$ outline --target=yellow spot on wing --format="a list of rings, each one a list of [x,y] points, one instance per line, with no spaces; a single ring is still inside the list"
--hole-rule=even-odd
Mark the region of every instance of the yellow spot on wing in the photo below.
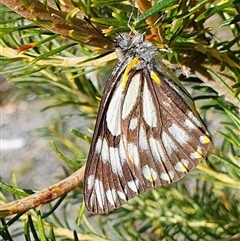
[[[134,157],[132,156],[129,157],[130,163],[131,161],[134,165]]]
[[[122,89],[125,89],[128,79],[129,71],[130,73],[131,69],[137,65],[139,61],[139,58],[134,58],[134,59],[130,61],[130,62],[127,66],[123,75]]]
[[[151,174],[150,174],[148,178],[149,181],[152,182],[153,182],[153,178]]]
[[[187,172],[187,170],[185,166],[181,163],[179,163],[179,166],[182,171],[183,172]]]
[[[191,153],[191,156],[190,157],[194,159],[198,159],[203,157],[201,152],[195,151],[197,152]]]
[[[200,141],[201,143],[206,144],[210,142],[210,139],[206,136],[201,136],[200,139],[201,137]]]
[[[161,80],[160,79],[156,73],[152,71],[150,75],[151,75],[151,77],[154,81],[156,84],[160,85],[161,84]]]
[[[197,159],[198,158],[202,158],[202,153],[198,152],[196,152]]]

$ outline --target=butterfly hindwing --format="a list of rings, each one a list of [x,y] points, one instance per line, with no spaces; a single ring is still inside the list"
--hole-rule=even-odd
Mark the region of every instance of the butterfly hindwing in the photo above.
[[[184,87],[178,85],[178,80],[170,74],[166,73],[162,64],[157,62],[157,52],[150,42],[133,39],[132,44],[121,48],[125,51],[123,58],[118,61],[106,84],[101,102],[85,172],[84,198],[87,209],[94,213],[103,213],[108,212],[118,207],[133,197],[153,187],[160,186],[165,186],[180,179],[188,172],[198,165],[206,154],[210,144],[210,137],[196,110],[193,102]],[[142,57],[147,49],[147,58]]]

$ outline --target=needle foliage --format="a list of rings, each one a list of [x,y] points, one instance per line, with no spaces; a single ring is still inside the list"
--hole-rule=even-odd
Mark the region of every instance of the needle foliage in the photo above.
[[[116,59],[113,40],[117,33],[130,32],[130,27],[148,35],[159,33],[156,43],[163,49],[166,43],[171,51],[162,52],[167,64],[174,69],[179,78],[191,92],[198,109],[212,136],[214,144],[207,157],[199,167],[177,183],[164,188],[156,188],[138,196],[113,213],[99,216],[88,214],[84,209],[81,185],[59,199],[44,206],[40,206],[27,212],[1,218],[0,235],[3,240],[101,240],[201,240],[205,241],[220,240],[240,240],[240,117],[239,113],[240,101],[239,95],[240,89],[240,24],[240,6],[237,0],[222,1],[202,0],[198,1],[172,0],[136,1],[137,6],[130,1],[109,0],[51,1],[24,0],[14,1],[1,0],[1,37],[0,41],[1,73],[8,81],[17,87],[11,95],[11,99],[24,98],[29,94],[35,94],[37,98],[49,100],[49,104],[43,110],[47,114],[50,108],[57,110],[68,107],[75,110],[73,115],[60,116],[54,126],[47,126],[39,131],[41,138],[49,137],[58,138],[58,144],[53,144],[53,152],[66,162],[66,176],[85,164],[86,155],[83,149],[77,143],[77,139],[82,139],[89,145],[103,87]],[[31,195],[35,190],[26,190],[13,180],[10,184],[1,182],[0,205]],[[91,120],[89,125],[72,131],[72,137],[67,138],[64,123],[68,120],[75,117]],[[59,151],[59,145],[77,154],[71,160],[64,156],[64,148]],[[153,33],[152,28],[158,29]],[[0,214],[4,212],[2,208]]]

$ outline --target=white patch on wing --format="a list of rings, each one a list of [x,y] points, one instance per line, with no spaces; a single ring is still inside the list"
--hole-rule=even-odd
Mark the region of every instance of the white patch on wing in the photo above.
[[[118,148],[110,147],[109,149],[110,157],[110,161],[111,169],[113,173],[119,175],[121,177],[123,177],[123,172],[122,165],[124,161],[123,159],[121,162]]]
[[[202,147],[201,146],[197,146],[197,152],[201,154],[202,154]]]
[[[139,92],[140,82],[140,74],[137,74],[133,76],[133,77],[130,81],[128,88],[126,90],[126,94],[123,105],[122,110],[122,119],[126,119],[127,117],[133,109],[133,108],[136,103]]]
[[[134,146],[134,143],[129,143],[128,146],[128,154],[130,162],[131,162],[137,167],[141,166],[140,165],[140,162],[138,148],[135,144]]]
[[[106,191],[106,195],[108,200],[111,205],[115,206],[116,198],[116,190],[114,189],[110,189]]]
[[[155,160],[159,162],[164,162],[165,164],[166,160],[166,156],[165,156],[160,142],[158,141],[160,140],[155,139],[152,137],[150,137],[149,142],[149,144],[151,148],[152,155],[154,156]]]
[[[186,114],[187,114],[187,115],[192,121],[193,122],[199,127],[202,127],[201,123],[198,119],[193,113],[193,111],[192,113],[189,109]]]
[[[103,163],[109,162],[109,147],[106,139],[104,138],[102,142],[101,154],[101,158]]]
[[[174,172],[173,171],[169,171],[168,173],[171,179],[173,179],[174,175]]]
[[[153,156],[155,162],[156,161],[160,162],[162,161],[161,158],[159,150],[161,146],[158,140],[157,140],[152,137],[150,137],[149,140],[149,145],[151,149],[151,152]]]
[[[193,153],[191,153],[190,156],[191,159],[198,159],[202,157],[198,154],[200,153],[195,152]]]
[[[160,177],[162,180],[170,182],[170,179],[168,174],[166,173],[161,173]]]
[[[187,135],[186,131],[185,131],[181,128],[175,124],[173,123],[168,129],[169,132],[180,145],[184,147],[190,139],[189,135]]]
[[[202,144],[206,144],[210,142],[210,139],[206,136],[201,136],[200,135],[199,140]]]
[[[167,132],[162,132],[162,138],[163,144],[169,157],[170,157],[173,152],[177,150],[177,147],[170,137],[165,133]]]
[[[138,188],[137,190],[138,186],[138,182],[136,179],[135,181],[133,180],[128,182],[127,181],[127,186],[133,191],[137,193],[138,192]]]
[[[157,174],[154,169],[148,167],[150,166],[146,165],[142,168],[143,177],[144,176],[148,181],[153,182],[155,179],[156,181],[157,175]]]
[[[198,146],[196,151],[192,153],[190,153],[190,158],[193,159],[198,159],[202,158],[202,151],[200,146]]]
[[[145,130],[141,124],[139,132],[139,148],[142,150],[146,150],[150,149],[148,147],[147,139],[147,135],[145,131]]]
[[[125,149],[123,141],[123,140],[121,137],[119,144],[119,154],[121,162],[122,163],[126,162],[127,160]]]
[[[147,81],[145,80],[144,82],[142,98],[143,111],[143,115],[144,119],[149,126],[152,127],[156,127],[157,125],[157,114],[156,107],[155,107],[151,93],[147,85]]]
[[[102,147],[102,140],[100,136],[97,141],[95,149],[95,153],[97,154],[101,153]]]
[[[124,191],[127,197],[128,190],[128,187],[127,185],[124,187]]]
[[[101,181],[97,179],[95,181],[94,188],[96,195],[98,204],[101,209],[103,209],[104,201],[104,190],[102,181]]]
[[[193,122],[188,119],[186,119],[184,123],[184,125],[187,129],[191,131],[192,130],[193,130],[197,129],[195,125],[194,126]]]
[[[185,167],[188,167],[189,163],[189,161],[185,159],[181,159],[181,161]]]
[[[166,161],[166,157],[163,150],[161,145],[159,145],[158,150],[161,158],[161,162],[162,160],[165,164],[167,160]]]
[[[117,191],[118,196],[123,200],[128,200],[126,198],[126,194],[120,191]]]
[[[134,130],[137,126],[138,122],[138,119],[136,118],[134,118],[130,120],[129,128],[130,130]]]
[[[92,192],[90,199],[90,203],[89,204],[92,208],[95,202],[96,195],[93,193]]]
[[[120,85],[119,85],[113,95],[107,110],[106,118],[107,126],[112,135],[116,136],[120,134],[121,131],[120,124],[121,119],[120,114],[121,99],[122,93],[122,89]]]
[[[95,177],[94,175],[90,175],[87,179],[87,184],[88,190],[92,189],[93,185],[94,185]]]
[[[189,162],[186,160],[182,159],[181,162],[177,162],[175,166],[174,167],[175,170],[179,172],[187,172],[188,171],[187,168]]]
[[[172,171],[167,172],[169,173],[161,173],[160,178],[165,181],[171,182],[171,180],[172,180],[174,176],[174,172]]]

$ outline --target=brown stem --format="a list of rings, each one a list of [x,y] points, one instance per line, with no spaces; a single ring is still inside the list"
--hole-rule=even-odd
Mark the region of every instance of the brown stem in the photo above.
[[[85,166],[78,170],[70,176],[56,184],[53,185],[45,189],[27,197],[5,204],[1,205],[0,208],[0,218],[3,218],[7,216],[19,213],[25,212],[31,209],[48,203],[66,194],[83,182],[83,181]]]
[[[101,30],[99,31],[91,26],[87,22],[82,20],[75,17],[71,18],[67,21],[66,18],[68,12],[59,11],[49,6],[45,7],[41,2],[34,0],[0,0],[0,3],[11,9],[15,12],[27,19],[31,21],[35,22],[40,26],[54,33],[59,34],[66,37],[74,40],[78,42],[97,47],[108,49],[112,49],[114,44],[112,41],[105,37],[101,34]]]

